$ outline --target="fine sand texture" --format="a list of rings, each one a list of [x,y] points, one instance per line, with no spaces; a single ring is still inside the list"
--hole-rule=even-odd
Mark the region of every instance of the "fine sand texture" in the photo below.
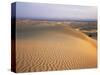
[[[63,25],[48,26],[44,25],[40,25],[32,26],[32,25],[28,27],[26,26],[18,27],[17,33],[16,44],[16,72],[32,72],[43,71],[62,70],[77,69],[92,68],[96,68],[97,66],[97,58],[96,41],[93,39],[92,39],[83,33],[79,31],[75,30],[70,27]]]

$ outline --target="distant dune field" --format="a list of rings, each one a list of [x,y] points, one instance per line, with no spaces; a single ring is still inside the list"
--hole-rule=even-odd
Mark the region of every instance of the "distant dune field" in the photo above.
[[[96,68],[97,66],[97,59],[96,40],[93,39],[89,37],[83,33],[79,31],[75,30],[68,26],[62,25],[42,25],[38,25],[34,26],[32,25],[28,27],[28,26],[21,25],[16,28],[18,28],[17,31],[16,48],[16,72],[22,72],[43,71],[60,70],[78,69],[87,68]]]

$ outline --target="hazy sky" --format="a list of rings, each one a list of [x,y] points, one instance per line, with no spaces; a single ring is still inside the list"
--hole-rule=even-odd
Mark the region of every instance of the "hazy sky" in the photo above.
[[[38,19],[42,19],[57,20],[96,20],[97,18],[97,7],[91,6],[80,6],[76,5],[78,6],[74,5],[61,5],[55,4],[57,5],[53,4],[45,4],[41,3],[43,4],[37,3],[29,3],[17,2],[16,5],[16,17],[19,18],[27,18]]]

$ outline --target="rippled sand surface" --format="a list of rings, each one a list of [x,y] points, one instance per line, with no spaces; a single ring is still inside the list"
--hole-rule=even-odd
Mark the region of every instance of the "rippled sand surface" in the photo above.
[[[60,70],[78,69],[87,68],[95,68],[97,66],[96,45],[96,41],[90,38],[84,34],[79,31],[77,31],[69,27],[65,26],[44,26],[40,27],[38,26],[35,28],[31,29],[27,29],[27,26],[25,32],[22,28],[22,32],[21,30],[20,33],[17,33],[18,38],[17,36],[16,47],[16,72],[22,72],[43,71]]]

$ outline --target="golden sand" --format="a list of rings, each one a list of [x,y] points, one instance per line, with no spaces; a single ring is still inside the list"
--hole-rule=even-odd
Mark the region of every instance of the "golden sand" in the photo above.
[[[60,70],[76,69],[89,68],[95,68],[97,66],[96,49],[96,44],[95,40],[92,39],[87,36],[79,31],[74,30],[68,27],[63,27],[63,30],[53,31],[48,30],[46,31],[41,35],[39,37],[27,39],[17,39],[16,44],[16,72],[26,72],[39,71],[43,71]]]

